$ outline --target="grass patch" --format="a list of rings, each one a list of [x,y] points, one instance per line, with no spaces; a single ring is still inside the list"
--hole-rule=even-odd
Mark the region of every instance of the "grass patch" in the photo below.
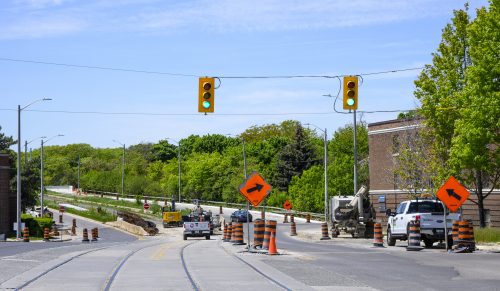
[[[487,227],[489,228],[474,228],[474,235],[476,242],[493,243],[497,242],[496,243],[500,242],[500,228],[491,228]]]
[[[87,210],[89,211],[83,211],[70,208],[65,208],[65,212],[69,213],[88,218],[94,220],[102,222],[116,221],[117,217],[112,213],[109,212],[105,209],[99,206],[96,207],[92,206]],[[59,209],[59,204],[49,200],[46,204],[49,207],[55,209]]]

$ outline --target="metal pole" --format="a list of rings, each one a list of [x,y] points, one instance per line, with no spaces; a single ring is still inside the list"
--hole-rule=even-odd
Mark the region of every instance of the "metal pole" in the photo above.
[[[44,187],[44,174],[43,176],[44,170],[44,142],[42,138],[41,143],[41,148],[40,155],[41,159],[40,166],[40,179],[41,183],[40,196],[40,202],[41,208],[40,213],[40,217],[43,217],[43,209],[44,205],[43,201]]]
[[[180,144],[178,141],[178,192],[179,204],[181,201],[181,163],[180,148]]]
[[[77,190],[81,189],[80,188],[80,156],[78,156],[78,166],[77,170],[78,168],[77,175]]]
[[[18,147],[17,152],[17,193],[16,197],[17,199],[16,207],[17,209],[16,217],[17,221],[17,225],[16,236],[18,239],[21,238],[21,172],[20,170],[21,166],[21,162],[20,160],[21,156],[20,151],[21,153],[21,107],[22,106],[18,105],[18,139],[17,143]]]
[[[121,192],[123,198],[124,192],[124,174],[125,158],[125,144],[123,144],[122,162],[122,183]],[[118,196],[117,199],[118,201]]]
[[[246,218],[247,224],[247,242],[248,248],[249,250],[251,246],[250,237],[250,229],[249,224],[250,226],[249,215],[249,202],[247,199],[247,220]],[[244,169],[244,173],[245,181],[247,178],[247,168],[246,161],[245,142],[243,138],[242,140],[243,159],[244,165],[243,163]]]
[[[24,156],[24,164],[26,168],[27,165],[27,148],[28,142],[29,141],[25,140]]]
[[[327,152],[328,154],[327,145],[327,130],[325,127],[324,136],[324,169],[325,183],[324,188],[325,186],[325,222],[328,223],[328,176],[327,165],[328,167]]]
[[[357,173],[357,137],[356,110],[354,110],[353,113],[353,126],[354,124],[353,131],[354,155],[353,154],[354,159],[354,194],[355,196],[358,190],[357,178],[358,180]],[[363,215],[363,208],[362,197],[359,197],[358,205],[358,209],[360,221],[362,221]]]

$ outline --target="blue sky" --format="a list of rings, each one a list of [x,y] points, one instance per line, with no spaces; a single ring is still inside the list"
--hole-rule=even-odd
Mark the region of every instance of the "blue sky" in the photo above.
[[[352,115],[334,113],[334,99],[322,96],[339,92],[339,80],[328,78],[279,79],[224,79],[215,93],[215,113],[206,116],[197,112],[198,76],[348,75],[420,67],[430,62],[441,38],[441,29],[451,20],[453,9],[462,9],[464,2],[455,0],[392,0],[310,1],[276,0],[263,1],[197,0],[174,1],[144,0],[87,1],[67,0],[2,0],[0,5],[0,126],[5,134],[17,137],[17,105],[25,106],[34,100],[46,97],[54,100],[34,104],[22,112],[22,141],[60,134],[66,135],[52,140],[50,144],[88,143],[97,147],[117,147],[116,140],[129,145],[144,142],[156,142],[167,137],[178,140],[193,134],[239,134],[250,126],[274,123],[292,119],[326,128],[330,133],[352,121]],[[420,71],[405,72],[367,76],[359,90],[359,111],[410,109],[418,105],[413,95],[414,81]],[[21,60],[156,72],[162,74],[92,69],[9,61],[5,59]],[[357,115],[368,123],[396,118],[397,113],[368,113]],[[475,8],[487,5],[487,0],[470,1],[471,14],[475,15]],[[88,114],[74,112],[130,113],[134,114]],[[183,74],[192,76],[175,76],[163,73]],[[38,148],[39,140],[30,145]],[[339,101],[336,109],[342,110]]]

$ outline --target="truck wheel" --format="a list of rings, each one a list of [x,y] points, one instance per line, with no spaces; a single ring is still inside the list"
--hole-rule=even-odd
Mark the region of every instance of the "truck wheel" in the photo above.
[[[183,236],[184,241],[185,240],[187,240],[187,235],[185,233]]]
[[[392,235],[390,227],[388,227],[387,230],[387,245],[390,246],[395,246],[396,242],[396,239],[392,237]]]
[[[434,242],[432,239],[430,239],[424,238],[423,241],[425,245],[426,248],[431,248],[433,246]]]
[[[206,240],[210,240],[210,235],[207,235],[205,236]]]

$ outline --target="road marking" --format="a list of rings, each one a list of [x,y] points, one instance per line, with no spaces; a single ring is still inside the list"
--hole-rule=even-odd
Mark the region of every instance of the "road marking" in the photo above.
[[[173,242],[175,243],[167,244],[166,244],[161,247],[151,256],[151,260],[156,261],[161,260],[164,256],[165,254],[168,250],[181,245],[184,242]]]
[[[8,258],[0,258],[0,260],[9,261],[13,261],[28,262],[41,262],[38,260],[24,259]]]

